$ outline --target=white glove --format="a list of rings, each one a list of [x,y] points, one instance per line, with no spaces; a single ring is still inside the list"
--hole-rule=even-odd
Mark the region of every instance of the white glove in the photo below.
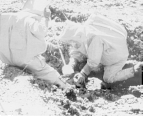
[[[62,67],[62,71],[63,75],[69,75],[73,73],[74,73],[74,68],[73,70],[72,66],[68,65],[66,65]]]

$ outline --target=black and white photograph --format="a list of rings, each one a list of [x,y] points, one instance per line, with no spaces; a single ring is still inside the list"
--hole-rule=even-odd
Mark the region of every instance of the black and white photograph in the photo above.
[[[0,0],[0,116],[143,116],[143,0]]]

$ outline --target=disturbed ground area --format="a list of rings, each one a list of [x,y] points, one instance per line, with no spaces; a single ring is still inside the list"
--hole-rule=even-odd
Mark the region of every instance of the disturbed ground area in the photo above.
[[[44,116],[44,115],[49,116],[72,116],[70,115],[77,116],[91,116],[95,115],[100,116],[112,116],[112,115],[116,116],[123,115],[127,116],[131,115],[133,116],[137,115],[138,116],[142,116],[143,114],[143,110],[142,106],[143,102],[143,86],[135,86],[129,87],[129,89],[123,88],[125,89],[109,90],[101,90],[99,85],[100,81],[98,79],[92,78],[91,79],[93,80],[87,85],[88,91],[85,95],[84,92],[87,90],[83,91],[78,89],[69,91],[70,92],[65,93],[59,89],[58,89],[54,86],[49,90],[46,84],[41,80],[34,79],[32,75],[25,72],[22,72],[19,68],[6,66],[2,63],[1,68],[5,72],[1,75],[0,82],[0,115],[24,115],[29,116],[33,115]],[[92,85],[92,81],[96,82],[96,84]],[[96,88],[96,90],[92,90]]]
[[[48,84],[47,86],[44,81],[34,78],[33,75],[16,67],[12,67],[5,64],[0,61],[0,115],[24,115],[28,116],[34,115],[45,116],[72,116],[70,115],[79,116],[117,116],[122,115],[126,116],[130,115],[135,116],[143,116],[143,85],[139,84],[134,84],[134,86],[130,86],[126,87],[119,86],[112,90],[104,90],[100,89],[101,80],[91,77],[99,77],[94,73],[92,74],[89,82],[86,87],[88,89],[78,89],[72,90],[66,93],[58,89],[54,86],[49,90]],[[58,36],[62,31],[65,25],[64,23],[67,19],[72,21],[79,22],[85,22],[92,12],[104,15],[108,17],[113,20],[117,21],[121,24],[126,28],[128,33],[128,37],[127,41],[130,54],[129,57],[128,62],[134,64],[140,61],[142,61],[143,57],[142,47],[143,45],[143,17],[142,8],[143,4],[142,0],[103,0],[105,1],[99,0],[63,0],[59,1],[53,0],[51,3],[50,8],[52,12],[52,21],[48,33],[47,41],[53,39],[54,35]],[[4,13],[20,11],[23,5],[20,0],[0,0],[0,12]],[[46,59],[47,62],[61,73],[61,67],[63,66],[59,51],[52,52],[46,51],[43,55]],[[69,58],[68,53],[68,46],[61,43],[60,44],[64,56],[67,63]],[[85,63],[84,62],[79,65],[79,71]],[[138,78],[142,75],[140,73],[133,78]],[[56,38],[50,42],[56,44]]]

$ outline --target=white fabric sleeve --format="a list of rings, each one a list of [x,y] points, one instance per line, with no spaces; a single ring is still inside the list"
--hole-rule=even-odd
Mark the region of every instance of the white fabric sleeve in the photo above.
[[[90,74],[91,70],[90,65],[89,67],[87,63],[80,72],[82,75],[83,73],[86,74],[88,76]]]
[[[34,18],[28,18],[29,28],[30,26],[31,33],[39,39],[44,38],[47,34],[46,20],[45,18],[38,19]]]
[[[93,38],[87,50],[88,59],[87,60],[87,65],[91,67],[89,68],[97,68],[100,63],[103,51],[103,44],[102,39],[98,36],[97,36]]]

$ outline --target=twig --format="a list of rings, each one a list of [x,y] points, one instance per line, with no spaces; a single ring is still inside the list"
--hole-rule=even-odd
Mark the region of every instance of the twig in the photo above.
[[[59,50],[63,63],[65,67],[66,64],[65,59],[61,50],[59,45],[58,44],[59,48]],[[58,41],[57,43],[59,44]]]
[[[68,18],[62,10],[63,15],[65,16],[66,20],[70,20]]]
[[[0,102],[0,106],[2,110],[2,111],[6,116],[7,114],[3,107],[1,103]]]
[[[57,42],[58,48],[63,62],[64,66],[66,65],[65,59],[61,49],[60,50],[59,40],[58,38]],[[53,38],[54,36],[54,40],[56,35],[55,32]]]

